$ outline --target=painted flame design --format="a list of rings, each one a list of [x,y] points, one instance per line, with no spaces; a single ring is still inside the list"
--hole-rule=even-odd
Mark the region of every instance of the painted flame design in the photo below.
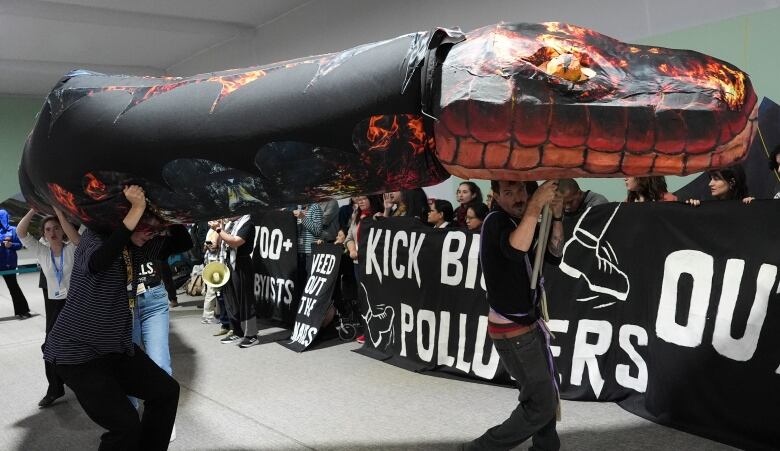
[[[410,133],[409,143],[413,147],[415,155],[423,153],[428,148],[433,149],[435,145],[433,136],[429,136],[425,131],[422,117],[414,115],[407,115],[407,128]]]
[[[266,75],[266,70],[256,70],[237,74],[218,76],[208,78],[207,81],[219,82],[223,86],[218,97],[217,97],[212,105],[211,109],[212,113],[220,100],[234,92],[238,89]]]
[[[93,199],[98,201],[106,198],[109,194],[106,189],[106,185],[102,182],[95,176],[91,173],[87,173],[84,177],[84,192],[88,195]]]
[[[382,150],[388,148],[392,142],[393,138],[397,136],[399,131],[398,120],[397,116],[378,115],[370,117],[369,124],[366,134],[366,138],[369,144],[369,150]],[[391,122],[388,126],[384,126],[382,122],[387,122],[389,118],[393,118]]]
[[[55,183],[48,183],[49,189],[57,201],[62,206],[73,215],[79,218],[83,221],[89,221],[89,217],[83,209],[79,208],[76,204],[74,195],[66,189]]]
[[[625,44],[586,28],[556,22],[542,23],[541,34],[531,35],[504,26],[488,27],[474,32],[467,44],[451,52],[452,64],[476,69],[481,74],[496,74],[507,78],[513,75],[523,64],[530,64],[543,72],[547,72],[547,63],[554,58],[568,54],[577,59],[588,77],[580,78],[579,83],[598,75],[602,83],[607,82],[613,87],[624,84],[627,78],[634,77],[630,70],[631,61],[640,61],[654,68],[659,78],[667,77],[713,91],[712,95],[725,103],[733,110],[741,108],[746,100],[747,83],[746,74],[727,64],[705,55],[688,58],[672,58],[668,56],[674,51],[664,48]],[[598,87],[590,86],[578,94],[584,97],[592,97]],[[659,81],[658,92],[663,91],[665,82]],[[616,48],[618,53],[608,52],[605,48]]]
[[[712,61],[704,65],[690,65],[685,68],[681,68],[669,65],[664,63],[659,65],[659,70],[663,73],[673,77],[683,79],[689,82],[705,88],[714,90],[721,95],[717,96],[732,109],[737,109],[745,102],[745,74],[740,71],[734,70],[722,64]]]

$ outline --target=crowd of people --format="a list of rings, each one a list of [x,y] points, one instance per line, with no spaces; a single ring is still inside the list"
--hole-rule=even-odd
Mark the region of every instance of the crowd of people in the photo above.
[[[211,221],[197,235],[180,225],[166,225],[147,210],[145,194],[141,186],[127,186],[123,193],[130,207],[121,225],[114,230],[77,230],[58,209],[40,221],[40,240],[28,233],[37,210],[31,209],[14,228],[5,209],[0,211],[0,231],[4,240],[0,250],[0,264],[18,319],[30,318],[30,308],[16,280],[17,252],[24,245],[33,252],[41,268],[41,280],[46,316],[46,336],[42,347],[48,388],[38,406],[47,408],[65,393],[65,384],[73,390],[87,415],[106,430],[100,447],[165,449],[175,437],[175,421],[179,389],[172,372],[169,345],[169,308],[177,304],[166,281],[164,263],[170,255],[198,247],[204,263],[220,261],[229,267],[230,280],[221,287],[206,287],[201,323],[221,325],[215,334],[222,343],[248,348],[259,344],[251,257],[257,228],[250,214]],[[602,194],[582,190],[573,178],[543,183],[494,181],[487,197],[473,181],[460,182],[456,191],[457,207],[447,200],[428,198],[422,188],[353,198],[341,208],[334,199],[289,209],[297,224],[299,273],[303,282],[311,269],[314,246],[319,243],[333,243],[344,247],[342,277],[356,283],[361,223],[389,217],[411,217],[433,228],[452,229],[482,233],[481,263],[484,271],[490,307],[488,331],[508,371],[520,382],[533,376],[535,383],[520,386],[520,404],[510,418],[467,446],[472,448],[501,447],[533,437],[534,443],[555,450],[559,445],[555,427],[556,392],[547,366],[544,323],[539,321],[538,300],[528,286],[528,255],[537,232],[539,212],[546,204],[551,207],[553,225],[547,251],[551,262],[561,257],[563,221],[581,216],[587,208],[608,202]],[[742,166],[709,172],[709,186],[713,199],[751,202]],[[626,202],[677,201],[662,177],[626,177]],[[529,356],[516,356],[519,341],[533,343],[542,350],[525,366],[510,363]],[[337,287],[335,298],[356,299],[358,295],[344,284]],[[780,175],[780,146],[770,155],[770,168]],[[336,304],[326,316],[326,325],[338,310],[354,308]],[[138,398],[144,401],[143,415],[139,417]],[[686,199],[686,204],[699,205],[700,199]]]

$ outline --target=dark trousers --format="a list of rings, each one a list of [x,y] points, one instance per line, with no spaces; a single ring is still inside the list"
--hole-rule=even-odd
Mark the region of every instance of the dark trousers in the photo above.
[[[61,311],[65,305],[66,299],[54,300],[48,298],[46,290],[44,290],[45,311],[46,319],[45,330],[47,339],[49,333],[52,329]],[[45,371],[48,382],[48,386],[47,395],[57,397],[64,395],[64,388],[63,381],[59,376],[55,370],[55,365],[45,360]],[[45,345],[45,340],[42,349],[42,351]]]
[[[56,371],[73,391],[88,416],[99,425],[109,431],[101,436],[100,450],[165,450],[168,446],[176,415],[179,393],[179,384],[147,356],[139,347],[135,346],[135,355],[113,354],[75,365],[56,365]],[[143,418],[139,420],[138,413],[129,401],[128,395],[145,400]]]
[[[257,335],[257,314],[253,289],[254,279],[254,273],[251,258],[247,255],[237,257],[234,270],[231,270],[230,279],[221,289],[233,333],[241,337],[252,337]]]
[[[26,299],[18,284],[16,274],[6,274],[1,277],[3,277],[10,293],[12,299],[14,310],[14,315],[18,315],[28,313],[30,310]]]
[[[238,296],[232,283],[234,281],[230,280],[222,287],[220,292],[223,298],[223,302],[221,306],[225,306],[226,317],[234,334],[243,337],[244,335],[240,313],[241,305],[241,300]],[[219,319],[222,320],[222,314]]]
[[[217,296],[217,301],[219,308],[219,320],[222,326],[222,328],[227,329],[230,327],[230,321],[229,317],[225,303],[223,293],[222,295],[221,290]]]
[[[531,450],[560,450],[560,443],[556,429],[556,410],[558,401],[547,356],[548,349],[543,332],[537,328],[530,332],[510,339],[492,339],[503,365],[513,378],[520,392],[518,398],[519,403],[508,419],[501,424],[491,428],[483,435],[466,446],[467,450],[508,450],[532,437]]]

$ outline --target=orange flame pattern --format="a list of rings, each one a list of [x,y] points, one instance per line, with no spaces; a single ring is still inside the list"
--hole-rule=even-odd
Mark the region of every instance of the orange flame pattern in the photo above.
[[[106,189],[106,185],[91,173],[87,173],[84,177],[86,182],[84,191],[88,195],[93,199],[98,201],[104,199],[108,197],[108,193]]]
[[[434,137],[426,133],[422,116],[411,114],[400,114],[398,115],[377,115],[369,117],[369,123],[366,132],[366,139],[368,143],[368,150],[387,150],[396,140],[406,142],[412,149],[413,155],[420,155],[428,149],[434,149],[435,145]]]
[[[665,74],[677,78],[682,79],[706,89],[710,89],[733,109],[738,109],[745,102],[745,74],[722,64],[711,62],[704,65],[692,65],[686,68],[680,68],[663,63],[659,65],[659,70]]]
[[[407,115],[408,119],[407,123],[407,127],[410,132],[410,137],[409,142],[413,149],[415,155],[421,154],[427,149],[425,148],[431,149],[435,148],[435,143],[433,135],[429,135],[425,132],[423,120],[422,116],[411,115]]]
[[[368,129],[366,133],[366,138],[369,143],[369,150],[376,150],[387,149],[392,142],[393,138],[397,136],[399,131],[398,118],[395,116],[378,115],[370,117]],[[386,122],[388,117],[392,117],[392,120],[389,126],[384,126],[381,122]]]
[[[217,76],[208,78],[207,81],[217,82],[221,84],[222,88],[219,95],[215,100],[211,108],[212,113],[220,100],[234,92],[238,89],[266,75],[266,71],[258,69],[253,71],[237,74]]]
[[[453,49],[446,63],[451,64],[450,57],[455,64],[474,66],[466,60],[476,54],[484,55],[475,68],[484,74],[511,75],[522,65],[531,63],[538,70],[544,72],[547,62],[560,55],[569,54],[578,59],[583,67],[597,70],[600,80],[613,87],[628,84],[634,75],[629,72],[632,61],[653,67],[660,78],[668,77],[682,83],[693,84],[702,88],[713,90],[716,97],[728,105],[731,110],[738,110],[746,101],[746,78],[744,73],[724,63],[705,55],[694,56],[692,52],[684,58],[668,58],[674,51],[668,49],[625,44],[591,30],[573,25],[555,22],[543,23],[538,34],[503,26],[489,27],[470,33],[471,43]],[[579,94],[586,98],[593,97],[595,93],[585,88]],[[658,90],[664,90],[661,79]]]
[[[84,210],[77,206],[75,202],[75,196],[70,192],[56,183],[48,183],[49,189],[59,204],[66,208],[71,214],[79,218],[83,221],[87,221],[90,219]]]

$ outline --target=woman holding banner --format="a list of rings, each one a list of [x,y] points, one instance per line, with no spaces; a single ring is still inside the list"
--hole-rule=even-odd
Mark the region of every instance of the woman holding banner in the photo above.
[[[720,170],[707,171],[710,178],[709,186],[712,197],[717,200],[740,200],[746,204],[750,203],[755,198],[749,197],[745,171],[741,165],[736,165]],[[694,206],[700,205],[700,199],[690,199],[685,202]]]
[[[356,282],[356,286],[359,286],[358,255],[358,250],[360,227],[361,222],[367,218],[372,218],[376,215],[381,216],[383,209],[383,202],[381,196],[358,196],[355,198],[357,206],[352,218],[345,242],[345,246],[354,265],[354,271]],[[357,337],[358,343],[364,343],[365,339],[364,334]]]

